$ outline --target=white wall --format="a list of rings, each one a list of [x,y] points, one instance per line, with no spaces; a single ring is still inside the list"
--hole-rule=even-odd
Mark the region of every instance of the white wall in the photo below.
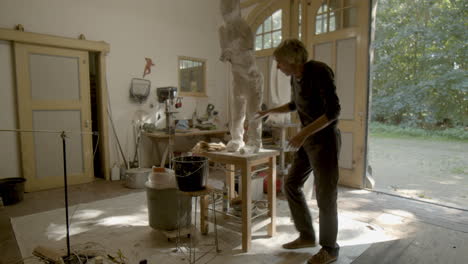
[[[131,120],[136,110],[141,109],[150,112],[149,104],[155,101],[154,88],[164,86],[178,86],[177,59],[179,55],[201,58],[207,60],[207,86],[208,98],[199,99],[184,97],[182,111],[176,118],[190,118],[196,106],[199,113],[204,113],[207,103],[213,103],[220,114],[223,123],[227,122],[227,84],[226,66],[218,60],[220,51],[217,30],[222,21],[219,10],[219,0],[64,0],[0,0],[0,27],[13,29],[16,24],[22,24],[26,31],[75,38],[82,34],[89,40],[104,41],[110,44],[111,50],[107,57],[107,75],[110,98],[114,119],[124,151],[133,157],[133,136],[131,126]],[[11,66],[10,47],[3,41],[0,45],[0,64],[1,118],[0,129],[9,128],[16,128],[16,109],[14,104]],[[131,102],[128,98],[130,79],[136,77],[141,79],[146,57],[152,58],[155,64],[150,75],[145,77],[152,82],[151,99],[141,106]],[[12,136],[1,133],[0,138],[2,153],[0,177],[18,176],[19,166],[16,158],[2,159],[8,154],[5,145],[14,152],[19,148]],[[111,141],[111,165],[116,159],[117,153],[115,144]]]

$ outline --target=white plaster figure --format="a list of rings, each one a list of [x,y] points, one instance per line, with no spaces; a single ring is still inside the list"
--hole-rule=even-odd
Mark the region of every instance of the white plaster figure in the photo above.
[[[242,153],[257,153],[262,146],[262,126],[261,119],[255,119],[254,116],[261,108],[263,92],[263,77],[257,68],[254,47],[254,36],[253,32],[247,23],[241,16],[239,0],[221,0],[221,11],[225,24],[219,28],[219,35],[222,54],[221,52],[220,60],[224,62],[230,62],[233,76],[233,98],[230,111],[231,113],[231,124],[230,131],[232,139],[227,144],[226,149],[231,152],[239,151]],[[245,144],[243,139],[244,131],[244,120],[248,120],[247,142]]]

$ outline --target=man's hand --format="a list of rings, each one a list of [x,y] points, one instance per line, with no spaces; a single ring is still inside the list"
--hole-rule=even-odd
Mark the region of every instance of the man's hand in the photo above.
[[[261,118],[265,116],[270,114],[270,110],[266,110],[264,111],[259,111],[255,114],[253,118],[254,118],[254,120],[260,119]]]
[[[304,143],[307,137],[302,133],[301,133],[302,131],[300,132],[290,140],[288,145],[287,148],[288,149],[292,151],[297,151]]]

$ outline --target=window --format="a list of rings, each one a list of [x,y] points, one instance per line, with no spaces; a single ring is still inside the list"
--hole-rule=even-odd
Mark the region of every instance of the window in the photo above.
[[[278,46],[282,39],[282,10],[278,10],[274,13],[263,22],[263,24],[258,27],[256,33],[255,50],[260,50],[273,48]]]
[[[206,96],[205,87],[205,78],[206,64],[204,60],[200,59],[185,57],[179,57],[178,63],[179,77],[179,95],[184,96]]]
[[[344,28],[352,27],[357,25],[357,9],[356,5],[358,0],[322,0],[322,4],[317,13],[316,17],[315,30],[315,34],[321,34],[338,30]]]
[[[298,37],[301,41],[302,39],[302,4],[300,1],[298,8]]]

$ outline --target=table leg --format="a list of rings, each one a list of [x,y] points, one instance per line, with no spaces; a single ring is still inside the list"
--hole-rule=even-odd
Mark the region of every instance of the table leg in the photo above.
[[[242,196],[242,248],[243,252],[248,252],[251,247],[251,218],[252,214],[251,193],[251,178],[250,174],[251,170],[251,166],[247,161],[241,166]]]
[[[160,167],[165,167],[166,160],[167,156],[169,153],[169,148],[170,148],[169,146],[170,142],[168,140],[168,142],[165,149],[163,154],[161,158],[161,162]]]
[[[206,219],[208,215],[208,205],[209,207],[208,199],[208,195],[203,195],[200,200],[200,225],[201,233],[206,235],[207,233],[208,235],[208,224],[206,220]]]
[[[285,128],[281,128],[280,131],[280,153],[279,170],[281,175],[284,175],[285,173],[285,154],[284,150],[286,149],[286,130]]]
[[[268,206],[269,212],[268,214],[271,218],[271,222],[268,226],[268,235],[271,237],[275,235],[276,231],[276,157],[274,156],[270,158],[268,164],[269,164],[268,183]]]
[[[229,188],[228,199],[230,201],[235,198],[236,198],[235,191],[235,165],[231,164],[226,164],[226,171],[225,176],[226,176],[225,180],[228,187]]]

